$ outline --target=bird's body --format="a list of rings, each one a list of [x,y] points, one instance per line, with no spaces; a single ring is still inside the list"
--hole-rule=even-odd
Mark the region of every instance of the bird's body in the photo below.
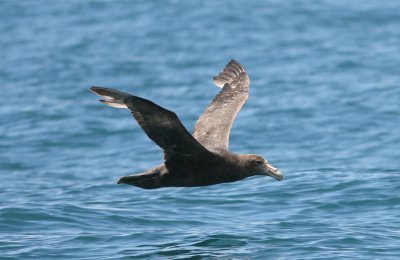
[[[203,186],[236,181],[255,175],[268,175],[280,180],[284,177],[279,170],[273,167],[259,155],[247,154],[242,155],[233,153],[228,150],[230,129],[237,114],[248,98],[249,86],[249,78],[243,67],[233,59],[218,76],[214,77],[214,83],[222,89],[209,106],[200,117],[196,123],[193,135],[188,132],[174,113],[157,105],[151,101],[109,88],[95,87],[90,88],[93,92],[106,98],[102,102],[113,107],[128,108],[136,120],[150,138],[164,150],[165,163],[138,174],[121,177],[117,183],[124,183],[147,189],[151,189],[163,187],[186,187]]]
[[[197,160],[180,160],[173,163],[176,165],[169,165],[171,172],[168,169],[165,164],[162,164],[150,169],[143,173],[122,177],[117,183],[129,183],[129,184],[144,188],[175,187],[189,187],[213,185],[214,184],[237,181],[247,177],[246,170],[239,163],[239,156],[224,150],[214,151],[212,156],[207,160],[200,158]]]

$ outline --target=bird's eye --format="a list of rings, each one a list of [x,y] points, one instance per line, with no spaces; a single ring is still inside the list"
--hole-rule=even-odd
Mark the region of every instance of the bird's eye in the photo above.
[[[257,159],[256,164],[261,165],[265,162],[262,162],[264,161],[258,160]]]

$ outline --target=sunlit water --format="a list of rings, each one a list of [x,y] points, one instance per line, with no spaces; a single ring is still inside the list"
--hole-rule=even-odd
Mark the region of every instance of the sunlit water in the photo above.
[[[160,259],[333,259],[337,258],[398,259],[400,255],[400,25],[398,1],[72,1],[10,1],[0,1],[0,91],[0,258],[9,259]],[[258,176],[235,183],[196,188],[168,188],[151,191],[113,183],[119,176],[142,171],[162,161],[162,152],[146,136],[128,112],[103,106],[87,88],[92,85],[114,87],[152,100],[176,113],[190,131],[196,119],[219,90],[210,80],[232,57],[246,66],[251,78],[251,97],[238,117],[231,134],[231,149],[237,153],[260,153],[285,172],[284,182]]]

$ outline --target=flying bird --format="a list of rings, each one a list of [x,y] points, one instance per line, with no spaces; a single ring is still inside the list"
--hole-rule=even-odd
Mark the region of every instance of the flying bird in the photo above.
[[[149,138],[164,151],[164,163],[141,173],[122,177],[116,182],[119,184],[127,184],[146,189],[152,189],[164,187],[187,187],[204,186],[237,181],[256,175],[270,176],[278,180],[283,180],[283,173],[260,155],[252,154],[237,154],[230,152],[228,148],[230,131],[237,114],[248,99],[250,80],[243,66],[235,60],[231,60],[219,74],[213,78],[214,84],[221,89],[212,102],[197,120],[192,134],[185,128],[175,113],[160,106],[146,99],[109,88],[99,87],[91,87],[90,90],[104,98],[101,102],[112,107],[129,109],[133,116]]]

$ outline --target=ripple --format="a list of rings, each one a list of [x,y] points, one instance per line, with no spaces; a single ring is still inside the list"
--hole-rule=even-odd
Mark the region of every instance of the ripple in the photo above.
[[[249,238],[229,235],[225,235],[221,234],[222,235],[214,235],[202,241],[194,243],[193,246],[206,247],[228,247],[243,246],[247,244],[246,241]]]

